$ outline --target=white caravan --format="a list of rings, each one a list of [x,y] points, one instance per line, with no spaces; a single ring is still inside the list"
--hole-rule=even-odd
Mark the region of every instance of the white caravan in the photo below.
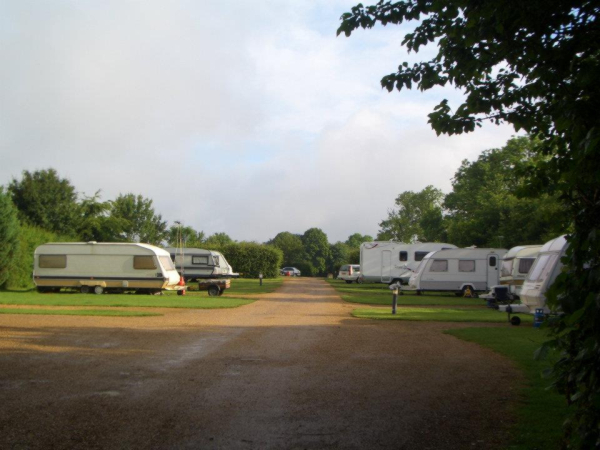
[[[425,291],[452,291],[457,293],[464,292],[468,289],[472,292],[486,291],[499,282],[499,272],[500,260],[506,253],[507,249],[475,248],[452,249],[433,252],[425,256],[414,274],[410,277],[408,289],[415,290],[419,293]]]
[[[564,235],[547,242],[541,249],[537,257],[522,286],[520,296],[521,304],[514,305],[504,305],[499,307],[500,311],[506,311],[507,307],[510,306],[512,312],[517,313],[534,313],[536,309],[543,309],[546,314],[552,312],[547,308],[545,294],[547,290],[554,282],[557,276],[561,273],[563,266],[561,259],[565,254],[568,247],[568,243]]]
[[[234,273],[232,268],[222,254],[217,251],[194,248],[187,248],[183,249],[183,256],[181,248],[171,247],[164,248],[170,255],[179,273],[184,276],[186,281],[192,281],[201,279],[232,278],[240,277],[238,273]]]
[[[162,290],[179,290],[180,278],[167,252],[157,247],[148,244],[134,243],[120,243],[75,242],[71,243],[49,243],[41,245],[34,251],[34,263],[33,280],[39,291],[46,292],[58,291],[62,288],[78,289],[83,293],[94,292],[99,295],[105,291],[119,292],[136,291],[156,293]]]
[[[409,244],[391,241],[363,242],[360,247],[360,269],[362,278],[364,282],[393,283],[399,282],[406,284],[421,260],[430,252],[445,249],[453,249],[458,248],[454,245],[445,243],[421,243]]]
[[[541,245],[527,245],[525,246],[519,246],[511,248],[502,259],[500,271],[500,285],[509,285],[509,292],[514,298],[519,298],[523,283],[542,247]]]

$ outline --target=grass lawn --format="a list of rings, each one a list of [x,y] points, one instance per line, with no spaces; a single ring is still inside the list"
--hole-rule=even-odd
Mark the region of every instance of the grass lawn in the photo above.
[[[352,312],[353,317],[372,319],[393,320],[424,321],[459,322],[480,322],[507,323],[507,315],[494,310],[485,308],[469,309],[426,308],[415,308],[399,307],[396,315],[392,315],[391,308],[387,309],[357,309]],[[533,323],[533,316],[523,314],[519,316],[524,323]]]
[[[523,372],[526,378],[526,384],[522,389],[516,412],[516,422],[510,432],[511,444],[508,448],[512,450],[541,449],[558,449],[560,441],[562,424],[569,412],[564,397],[552,391],[546,390],[550,380],[543,379],[540,374],[542,370],[551,365],[550,360],[540,361],[534,360],[533,353],[544,341],[548,340],[544,330],[537,329],[530,327],[509,327],[505,328],[472,328],[449,330],[444,333],[488,347],[510,358]]]
[[[336,289],[343,300],[352,303],[375,305],[392,305],[392,293],[387,285],[378,283],[360,284],[354,283],[348,284],[341,280],[334,280],[328,279],[329,284]],[[451,293],[440,293],[435,295],[424,295],[406,294],[398,296],[398,305],[415,306],[419,305],[430,306],[484,306],[485,303],[483,299],[458,297]]]
[[[161,316],[163,314],[138,311],[108,310],[103,310],[81,309],[71,310],[63,309],[59,310],[55,309],[51,310],[39,309],[4,308],[0,308],[0,314],[16,314],[39,315],[66,315],[89,316],[121,316],[132,317],[155,316]]]
[[[153,307],[176,308],[191,308],[206,309],[239,307],[253,302],[253,299],[242,299],[225,296],[219,297],[211,297],[205,292],[187,292],[185,296],[179,296],[174,292],[166,292],[162,295],[109,294],[96,295],[66,292],[41,294],[34,290],[29,291],[0,291],[0,304],[7,305],[65,306],[92,306],[115,307]]]
[[[187,291],[185,296],[179,296],[173,291],[163,291],[163,295],[108,294],[99,295],[65,291],[60,293],[47,293],[41,294],[35,290],[28,290],[0,291],[0,305],[68,306],[139,307],[187,308],[198,309],[234,308],[252,303],[256,299],[248,298],[237,298],[238,295],[247,295],[267,293],[272,292],[282,284],[283,278],[263,279],[263,286],[260,286],[259,280],[245,279],[232,279],[230,288],[221,297],[210,297],[206,291]]]

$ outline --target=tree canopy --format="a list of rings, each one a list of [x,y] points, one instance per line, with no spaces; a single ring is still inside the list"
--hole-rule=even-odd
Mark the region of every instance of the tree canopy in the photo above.
[[[320,228],[310,228],[302,235],[302,240],[307,259],[318,274],[325,274],[327,267],[327,263],[330,258],[330,249],[327,236]]]
[[[156,214],[153,205],[153,201],[142,196],[131,194],[119,195],[111,204],[110,218],[123,221],[123,225],[122,232],[118,235],[119,240],[134,242],[144,242],[159,245],[168,237],[167,224],[162,218],[161,214]]]
[[[534,0],[518,3],[508,0],[482,2],[474,0],[408,0],[395,2],[383,1],[371,6],[358,5],[342,16],[338,32],[348,36],[358,28],[370,28],[379,22],[383,25],[417,21],[416,27],[405,35],[402,43],[409,51],[418,52],[424,45],[437,45],[437,54],[430,60],[411,64],[402,62],[395,73],[383,77],[381,84],[387,91],[409,89],[414,85],[421,91],[451,84],[464,92],[464,102],[454,109],[444,98],[429,116],[429,122],[437,133],[453,134],[473,131],[485,121],[510,124],[540,138],[539,153],[549,157],[536,163],[529,188],[558,192],[567,204],[570,217],[573,221],[573,232],[568,236],[569,248],[565,260],[566,272],[559,277],[548,295],[549,305],[563,313],[551,325],[554,337],[552,344],[563,353],[561,359],[555,366],[556,385],[574,405],[576,411],[567,429],[567,444],[574,448],[590,448],[600,446],[600,351],[600,300],[600,229],[600,116],[597,112],[600,104],[600,30],[598,2],[589,0]]]
[[[8,279],[10,271],[15,262],[14,258],[19,248],[19,231],[20,227],[17,215],[17,211],[8,195],[4,191],[0,186],[0,288],[4,288],[5,284]]]

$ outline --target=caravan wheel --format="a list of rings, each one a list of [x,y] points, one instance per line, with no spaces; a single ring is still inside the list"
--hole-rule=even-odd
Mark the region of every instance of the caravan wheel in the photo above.
[[[215,285],[212,285],[208,287],[208,295],[211,296],[218,296],[220,291],[219,287]]]
[[[90,290],[89,286],[81,286],[80,291],[83,294],[87,294],[91,291]]]
[[[102,294],[104,292],[104,288],[101,286],[95,286],[94,289],[94,293],[98,295]]]

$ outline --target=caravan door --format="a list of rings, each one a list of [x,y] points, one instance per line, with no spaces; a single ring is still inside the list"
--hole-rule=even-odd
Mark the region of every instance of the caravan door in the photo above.
[[[494,254],[487,254],[487,289],[489,289],[493,286],[499,284],[499,267],[500,261],[498,255]]]
[[[381,277],[381,283],[391,283],[391,258],[392,252],[388,250],[384,250],[382,253],[382,261],[381,266],[382,270]]]

